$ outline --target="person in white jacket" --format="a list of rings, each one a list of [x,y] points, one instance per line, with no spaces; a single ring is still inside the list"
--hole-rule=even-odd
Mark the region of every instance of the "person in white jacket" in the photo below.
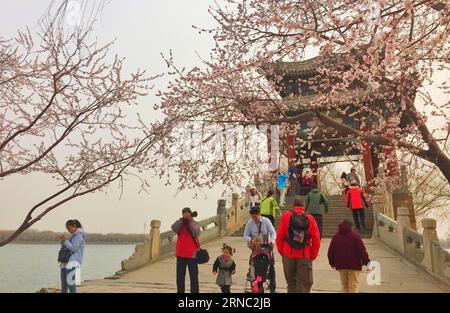
[[[257,188],[253,186],[249,189],[248,200],[249,211],[252,207],[259,207],[259,205],[262,199],[262,194],[256,189]]]

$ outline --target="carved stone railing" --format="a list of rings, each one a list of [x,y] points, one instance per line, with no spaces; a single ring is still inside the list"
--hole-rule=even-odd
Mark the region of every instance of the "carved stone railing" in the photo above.
[[[379,212],[375,214],[374,237],[399,253],[408,260],[417,266],[425,270],[444,283],[450,286],[450,256],[449,252],[442,248],[439,243],[436,230],[436,221],[433,219],[422,219],[422,225],[424,229],[423,235],[410,228],[411,224],[409,217],[409,208],[399,207],[398,212],[397,221]]]
[[[160,228],[161,222],[154,219],[151,223],[151,230],[149,235],[143,242],[136,245],[134,254],[121,262],[121,271],[117,272],[119,275],[139,268],[166,256],[172,255],[175,251],[177,237],[176,233],[171,230],[160,233]],[[246,207],[246,200],[235,192],[232,196],[232,203],[230,208],[226,209],[226,201],[223,199],[218,200],[217,215],[197,222],[200,224],[200,233],[199,238],[200,242],[206,242],[229,234],[239,229],[249,218],[249,213]]]

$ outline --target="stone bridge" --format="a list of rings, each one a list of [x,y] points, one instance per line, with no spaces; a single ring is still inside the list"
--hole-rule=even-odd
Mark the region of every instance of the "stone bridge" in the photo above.
[[[360,292],[378,293],[383,292],[450,292],[450,254],[440,247],[437,237],[435,220],[427,219],[422,220],[423,234],[417,232],[411,228],[410,208],[398,207],[395,215],[393,208],[395,200],[386,189],[374,195],[371,207],[368,211],[371,215],[367,220],[372,224],[371,233],[362,237],[371,259],[380,263],[380,280],[377,281],[375,273],[363,273],[360,277]],[[123,292],[176,292],[176,259],[174,255],[176,239],[176,234],[171,231],[160,233],[161,221],[152,220],[150,233],[146,240],[136,246],[134,254],[121,263],[122,269],[114,275],[103,279],[84,281],[79,288],[79,292],[104,292],[108,293]],[[226,243],[237,249],[234,257],[237,267],[231,292],[243,292],[248,265],[249,251],[240,235],[243,226],[249,217],[246,201],[236,193],[232,196],[231,207],[227,208],[225,199],[218,200],[217,215],[199,222],[201,226],[200,241],[209,251],[211,258],[210,262],[199,266],[200,292],[219,292],[219,288],[215,284],[215,278],[212,274],[212,264],[221,251],[222,244]],[[333,227],[336,231],[339,220],[348,214],[342,197],[334,196],[334,211],[330,211],[331,217],[324,218],[326,233],[322,241],[318,259],[313,264],[314,283],[311,292],[340,292],[339,274],[328,266],[327,252]],[[276,262],[277,292],[286,292],[286,285],[280,255],[275,253]],[[57,292],[59,288],[48,288],[47,292]],[[188,291],[189,280],[187,276],[186,281]],[[264,185],[257,187],[264,190]]]

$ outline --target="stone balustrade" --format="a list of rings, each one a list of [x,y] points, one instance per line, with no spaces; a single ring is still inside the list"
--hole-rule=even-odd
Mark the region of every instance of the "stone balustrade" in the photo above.
[[[232,203],[230,208],[226,209],[226,200],[222,199],[218,200],[217,215],[197,222],[200,224],[200,234],[199,238],[200,242],[205,242],[228,235],[239,229],[249,218],[249,213],[247,209],[245,197],[241,197],[238,193],[233,193],[232,198]],[[133,255],[121,262],[122,270],[116,273],[119,275],[139,268],[166,256],[173,255],[175,250],[177,235],[171,230],[161,233],[160,232],[161,221],[157,220],[152,220],[150,233],[144,241],[136,245]]]
[[[410,212],[409,208],[399,207],[397,213],[397,221],[379,212],[375,213],[374,237],[381,241],[392,249],[399,253],[408,260],[417,266],[425,270],[443,282],[450,285],[450,254],[440,246],[437,235],[436,228],[436,221],[433,219],[422,219],[423,234],[421,234],[411,228],[411,220],[409,216]]]

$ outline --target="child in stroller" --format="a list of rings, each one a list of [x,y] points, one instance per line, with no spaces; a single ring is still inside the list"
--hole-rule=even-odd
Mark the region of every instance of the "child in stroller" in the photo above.
[[[264,293],[265,289],[269,289],[271,275],[270,271],[273,270],[274,262],[273,247],[269,244],[260,244],[253,250],[250,256],[249,263],[249,269],[247,275],[246,283],[244,292],[249,293],[251,292],[256,293]]]

